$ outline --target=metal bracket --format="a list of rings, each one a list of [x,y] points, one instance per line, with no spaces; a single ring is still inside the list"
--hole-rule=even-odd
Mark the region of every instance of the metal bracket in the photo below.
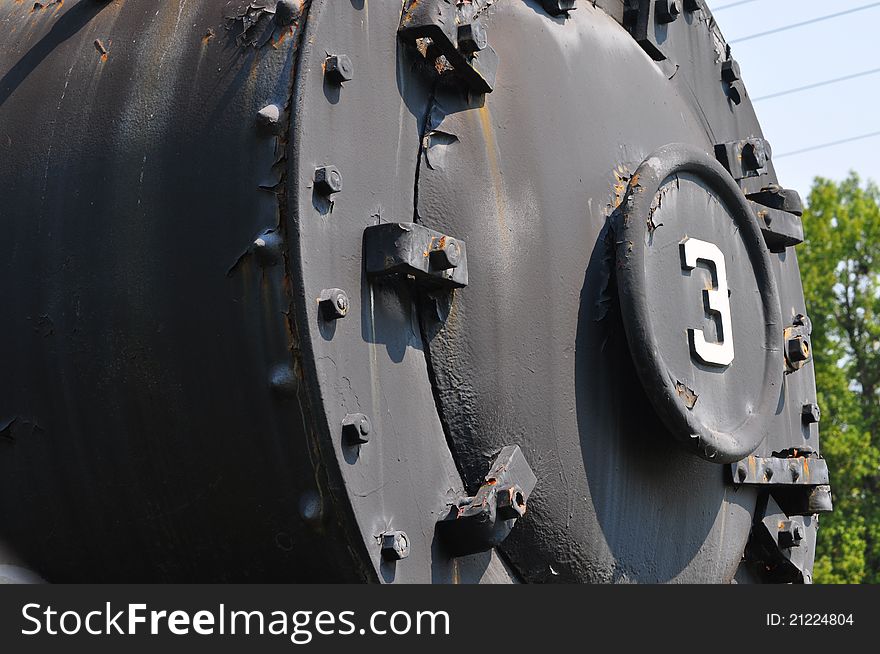
[[[802,314],[798,314],[793,320],[793,324],[785,328],[783,332],[786,372],[791,373],[804,367],[812,358],[811,342],[810,338],[812,329],[812,325],[810,319]]]
[[[797,454],[786,457],[763,457],[751,456],[730,465],[734,485],[755,485],[760,486],[781,485],[816,486],[829,484],[829,474],[826,461],[814,453],[795,450]]]
[[[669,40],[669,34],[672,27],[680,18],[683,24],[684,20],[680,15],[682,8],[677,0],[628,0],[624,20],[626,26],[635,40],[650,57],[658,62],[668,59],[669,55],[664,50]],[[691,13],[701,8],[697,2],[685,2],[684,12]]]
[[[477,22],[459,15],[455,4],[449,0],[407,0],[402,13],[398,34],[401,39],[419,50],[427,59],[434,61],[442,57],[469,90],[478,93],[491,93],[494,88],[499,57],[493,48],[478,38],[467,38],[468,47],[463,50],[459,47],[459,27],[473,26]]]
[[[505,446],[496,458],[483,484],[474,496],[461,498],[445,520],[438,523],[438,533],[450,553],[455,557],[486,551],[500,544],[509,534],[517,519],[525,515],[528,499],[538,480],[518,445]]]
[[[730,465],[733,486],[747,485],[768,488],[772,493],[775,500],[785,509],[785,513],[790,516],[803,516],[831,512],[833,508],[827,463],[814,452],[803,449],[795,448],[774,454],[772,457],[760,457],[752,456]]]
[[[385,223],[365,228],[364,236],[365,267],[367,275],[373,277],[410,277],[423,286],[437,288],[461,288],[468,285],[466,244],[463,242],[415,223]]]
[[[799,217],[791,213],[765,206],[749,200],[749,204],[757,217],[766,243],[771,252],[783,252],[787,246],[795,246],[803,242],[804,238],[803,225]]]
[[[772,150],[769,143],[763,138],[752,138],[715,145],[715,154],[717,159],[737,181],[766,174],[770,171],[768,165],[772,156]]]
[[[811,563],[813,555],[815,529],[809,530],[807,523],[815,519],[810,517],[790,517],[772,497],[767,496],[764,508],[757,511],[748,548],[748,558],[761,563],[765,574],[772,581],[782,583],[809,583],[811,579]]]
[[[771,184],[754,193],[750,193],[747,197],[750,200],[764,206],[789,213],[798,216],[803,216],[803,202],[798,192],[793,189],[787,189],[775,184]]]

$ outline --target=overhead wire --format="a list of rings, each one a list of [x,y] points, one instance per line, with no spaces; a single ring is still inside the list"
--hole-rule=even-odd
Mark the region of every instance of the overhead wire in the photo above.
[[[729,40],[728,43],[737,43],[759,38],[778,33],[794,29],[846,15],[873,8],[880,7],[880,2],[876,2],[857,7],[804,21],[783,26],[769,30],[749,35],[735,39]]]
[[[752,98],[752,102],[756,102],[788,95],[829,85],[862,77],[875,74],[880,73],[880,68],[868,70],[807,85],[793,88],[757,97]]]
[[[729,3],[718,7],[713,9],[712,10],[713,14],[723,10],[754,2],[756,0],[740,0],[738,1]]]
[[[880,131],[873,132],[830,142],[810,146],[796,150],[773,155],[774,159],[793,156],[817,150],[829,148],[844,144],[863,140],[880,136]]]

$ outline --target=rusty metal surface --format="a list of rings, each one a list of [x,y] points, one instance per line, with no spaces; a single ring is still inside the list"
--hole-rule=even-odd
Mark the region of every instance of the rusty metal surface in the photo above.
[[[416,215],[427,227],[455,234],[468,242],[470,283],[448,306],[428,299],[423,315],[441,414],[467,484],[476,485],[485,455],[513,439],[534,462],[539,481],[530,503],[530,511],[501,547],[528,581],[721,581],[733,578],[749,535],[757,496],[746,488],[733,493],[720,466],[702,462],[676,446],[650,407],[651,387],[643,388],[632,364],[615,298],[613,239],[605,224],[639,163],[663,144],[683,141],[712,154],[714,145],[761,133],[749,102],[733,105],[723,87],[719,70],[726,54],[722,38],[708,12],[681,17],[673,67],[651,61],[623,29],[587,4],[565,20],[547,18],[533,2],[498,3],[489,14],[488,30],[501,60],[493,94],[471,100],[451,90],[436,94],[425,133],[443,135],[448,146],[440,166],[432,165],[430,145],[423,151]],[[770,435],[759,452],[815,441],[815,434],[801,429],[800,406],[815,395],[811,375],[788,376],[764,430]],[[783,322],[803,305],[793,250],[769,255],[782,301]],[[515,46],[541,34],[541,47],[523,49]],[[776,180],[769,162],[766,179]]]
[[[779,562],[795,580],[809,580],[816,521],[807,514],[831,506],[826,485],[809,498],[773,492],[773,507],[757,484],[732,485],[728,470],[683,450],[653,410],[651,393],[636,373],[616,297],[613,238],[608,223],[641,161],[665,143],[686,143],[712,154],[717,146],[762,136],[715,19],[704,9],[686,11],[644,49],[634,37],[631,9],[650,9],[647,2],[579,1],[575,12],[550,15],[540,0],[481,0],[456,6],[456,33],[439,49],[399,33],[404,2],[379,0],[71,0],[37,4],[0,0],[0,358],[0,569],[56,581],[351,581],[460,583],[538,581],[724,581],[762,575],[761,561]],[[775,221],[788,212],[768,256],[779,294],[782,324],[808,331],[793,241],[797,231],[793,200],[779,193],[772,160],[737,183]],[[437,528],[469,498],[488,496],[486,470],[514,445],[530,469],[502,489],[500,510],[508,524],[484,542],[454,551]],[[817,401],[810,359],[788,367],[757,458],[792,448],[818,452],[818,424],[802,412]],[[405,251],[406,267],[367,265],[373,246],[368,230],[409,224],[434,241]],[[782,511],[800,516],[807,546],[790,556],[778,551],[784,526],[758,540],[753,531]],[[497,56],[497,69],[469,74],[489,45]],[[459,264],[446,242],[468,244]],[[744,552],[755,554],[750,568],[739,566]]]
[[[272,103],[286,116],[304,15],[281,27],[266,10],[248,9],[248,3],[70,0],[43,5],[3,0],[0,5],[0,301],[4,313],[0,341],[0,422],[15,422],[0,438],[0,540],[49,581],[133,581],[362,579],[368,574],[350,557],[342,518],[330,510],[333,469],[320,466],[322,454],[309,426],[309,405],[296,386],[299,373],[296,330],[286,317],[291,300],[287,257],[264,257],[254,239],[282,228],[285,140],[257,128],[257,111]],[[348,561],[347,565],[301,565],[304,549],[318,560]]]

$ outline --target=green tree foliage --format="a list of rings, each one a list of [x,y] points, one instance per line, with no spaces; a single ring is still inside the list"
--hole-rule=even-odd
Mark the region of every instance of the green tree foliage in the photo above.
[[[819,404],[822,410],[821,448],[830,468],[835,512],[821,517],[814,579],[818,583],[879,583],[880,579],[880,399],[880,190],[873,182],[863,185],[853,172],[841,183],[819,178],[815,180],[804,216],[805,242],[798,252],[808,312],[813,324],[812,340]]]

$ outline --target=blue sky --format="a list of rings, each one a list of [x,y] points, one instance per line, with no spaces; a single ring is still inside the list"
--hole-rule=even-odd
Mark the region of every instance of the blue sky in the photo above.
[[[728,42],[754,34],[867,5],[877,5],[850,14],[762,37],[731,44],[734,58],[739,62],[749,95],[754,98],[880,67],[880,4],[864,0],[749,0],[733,7],[737,0],[707,0]],[[813,177],[820,176],[840,181],[853,169],[862,177],[880,182],[880,136],[786,157],[778,155],[847,138],[880,131],[880,73],[754,103],[765,136],[773,148],[775,165],[781,185],[797,189],[806,200]]]

